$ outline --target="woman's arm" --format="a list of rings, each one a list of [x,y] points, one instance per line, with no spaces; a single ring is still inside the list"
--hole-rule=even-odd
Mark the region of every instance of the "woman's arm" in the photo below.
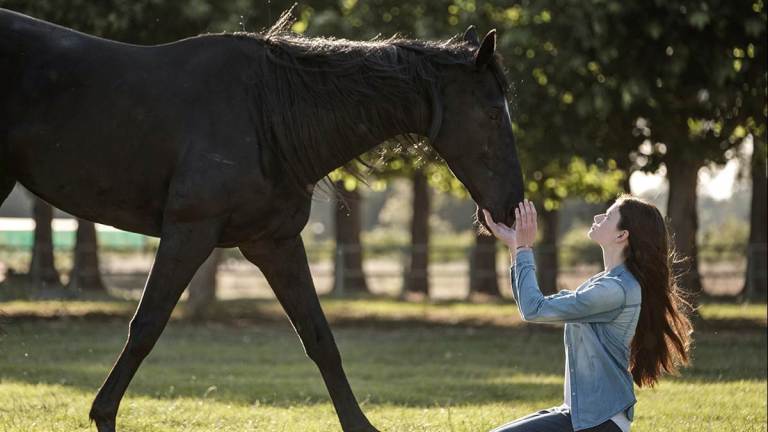
[[[625,301],[623,288],[618,282],[609,278],[601,278],[590,282],[586,287],[573,291],[564,291],[545,297],[541,292],[538,285],[532,247],[537,231],[537,216],[534,204],[526,200],[515,209],[516,222],[514,229],[493,221],[489,213],[485,212],[486,220],[492,232],[510,248],[510,255],[514,264],[512,268],[514,275],[513,293],[523,320],[534,322],[604,322],[614,320]]]
[[[611,278],[600,278],[589,283],[585,288],[574,291],[563,291],[550,296],[545,296],[541,293],[536,278],[534,258],[531,249],[518,251],[514,271],[514,279],[513,290],[521,316],[525,321],[547,323],[578,322],[607,322],[615,319],[625,302],[625,296],[624,291],[619,282]]]

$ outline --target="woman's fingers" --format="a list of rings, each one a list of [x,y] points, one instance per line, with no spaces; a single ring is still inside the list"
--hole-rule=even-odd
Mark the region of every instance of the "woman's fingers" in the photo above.
[[[503,229],[508,230],[511,228],[502,222],[495,222],[492,217],[490,213],[486,210],[484,209],[483,211],[486,217],[486,221],[490,227],[491,226],[492,226],[497,229]]]
[[[486,222],[489,226],[495,226],[496,224],[492,217],[492,216],[488,210],[484,209],[483,208],[483,212],[485,216]]]
[[[535,211],[533,207],[533,205],[530,201],[526,201],[527,213],[528,222],[529,227],[533,227],[535,219]]]
[[[487,226],[488,226],[494,236],[512,248],[516,243],[516,235],[515,230],[510,228],[502,223],[498,223],[494,221],[491,215],[487,210],[483,209],[483,213],[485,217]]]
[[[516,220],[515,224],[515,228],[517,232],[517,239],[524,245],[530,245],[533,243],[536,233],[536,212],[534,204],[527,199],[520,203],[515,210],[515,216]]]
[[[530,226],[528,227],[532,226],[533,216],[531,205],[530,201],[526,201],[525,205],[526,209],[526,223]]]
[[[490,214],[487,210],[483,209],[483,212],[485,216],[486,222],[491,231],[494,235],[498,236],[499,230],[497,225]]]

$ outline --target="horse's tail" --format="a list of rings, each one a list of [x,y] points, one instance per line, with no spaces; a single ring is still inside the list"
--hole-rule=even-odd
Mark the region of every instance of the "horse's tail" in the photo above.
[[[12,90],[21,86],[20,67],[22,52],[18,35],[15,30],[19,14],[0,8],[0,206],[7,197],[15,183],[9,171],[7,152],[7,138],[10,127],[10,117],[12,113]]]
[[[8,122],[12,112],[12,91],[21,86],[21,63],[23,54],[21,37],[18,33],[17,28],[20,19],[27,18],[23,15],[4,9],[0,8],[0,204],[4,199],[3,188],[7,175],[5,166],[7,134],[10,126]]]

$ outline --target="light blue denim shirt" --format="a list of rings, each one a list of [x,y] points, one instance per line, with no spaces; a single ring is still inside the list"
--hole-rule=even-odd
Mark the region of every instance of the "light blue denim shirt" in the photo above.
[[[570,381],[571,397],[570,409],[573,428],[577,431],[599,425],[622,411],[632,420],[635,400],[632,377],[628,369],[631,343],[639,317],[641,301],[641,286],[624,264],[619,265],[606,272],[599,273],[591,277],[575,290],[564,290],[548,297],[542,294],[537,283],[533,253],[529,248],[518,251],[512,271],[514,279],[513,293],[523,320],[542,323],[565,323],[564,342],[570,368],[565,371]]]

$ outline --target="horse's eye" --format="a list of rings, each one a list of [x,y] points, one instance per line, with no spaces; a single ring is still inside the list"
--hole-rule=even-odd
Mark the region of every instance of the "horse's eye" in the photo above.
[[[488,110],[488,115],[490,119],[494,121],[498,121],[501,117],[501,109],[495,107]]]

